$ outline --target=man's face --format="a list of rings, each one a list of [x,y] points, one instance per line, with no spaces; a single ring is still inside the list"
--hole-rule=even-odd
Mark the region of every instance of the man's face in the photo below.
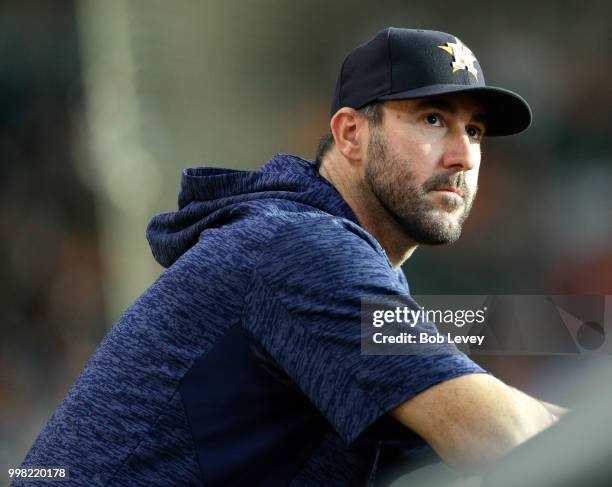
[[[477,183],[481,154],[480,142],[485,129],[483,108],[472,97],[463,94],[427,98],[385,102],[382,126],[370,126],[370,137],[367,151],[366,182],[373,194],[401,227],[409,238],[420,244],[436,245],[454,242],[459,238],[462,226],[470,211],[477,189]]]

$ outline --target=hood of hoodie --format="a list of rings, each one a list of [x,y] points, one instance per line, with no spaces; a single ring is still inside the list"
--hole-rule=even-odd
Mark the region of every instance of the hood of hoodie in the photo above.
[[[152,219],[147,228],[147,238],[155,258],[163,267],[168,267],[193,246],[207,228],[217,228],[241,215],[240,208],[255,200],[288,200],[310,206],[318,210],[337,216],[343,217],[357,223],[355,215],[336,189],[318,173],[315,162],[284,154],[278,154],[257,171],[245,171],[202,167],[183,170],[178,201],[178,211],[159,214]],[[270,201],[270,205],[275,205],[275,201]]]

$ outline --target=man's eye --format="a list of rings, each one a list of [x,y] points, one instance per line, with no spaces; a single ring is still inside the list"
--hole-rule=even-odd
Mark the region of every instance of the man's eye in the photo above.
[[[467,129],[467,133],[469,137],[474,139],[479,140],[482,138],[482,130],[477,127],[470,127]]]
[[[433,114],[428,114],[426,117],[426,122],[429,124],[433,126],[441,126],[441,123],[440,118],[438,114],[432,113]]]

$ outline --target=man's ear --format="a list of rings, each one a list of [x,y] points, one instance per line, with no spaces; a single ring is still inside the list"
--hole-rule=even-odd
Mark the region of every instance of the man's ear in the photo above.
[[[367,147],[366,141],[368,129],[367,120],[360,113],[353,109],[348,107],[344,107],[337,111],[332,118],[330,122],[330,128],[334,138],[336,147],[347,160],[351,163],[358,163],[365,158],[365,154]]]

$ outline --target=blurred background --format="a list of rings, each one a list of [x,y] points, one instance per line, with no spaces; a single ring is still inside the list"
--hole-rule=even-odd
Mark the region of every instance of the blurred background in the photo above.
[[[34,439],[108,329],[132,300],[148,287],[162,270],[153,260],[145,238],[145,226],[154,214],[175,209],[181,168],[202,165],[255,170],[278,151],[313,158],[318,138],[327,131],[329,104],[341,62],[350,49],[388,25],[442,30],[458,35],[478,56],[488,83],[518,91],[533,105],[534,125],[525,135],[485,141],[479,198],[459,243],[446,248],[420,248],[404,267],[415,294],[612,294],[612,123],[612,39],[609,23],[612,6],[604,1],[557,2],[516,0],[509,2],[314,1],[228,1],[98,0],[43,2],[24,0],[0,2],[0,267],[4,276],[0,283],[0,467],[18,466]],[[573,400],[600,387],[582,379],[587,368],[605,358],[579,357],[511,357],[482,359],[500,377],[546,399],[572,405]]]

